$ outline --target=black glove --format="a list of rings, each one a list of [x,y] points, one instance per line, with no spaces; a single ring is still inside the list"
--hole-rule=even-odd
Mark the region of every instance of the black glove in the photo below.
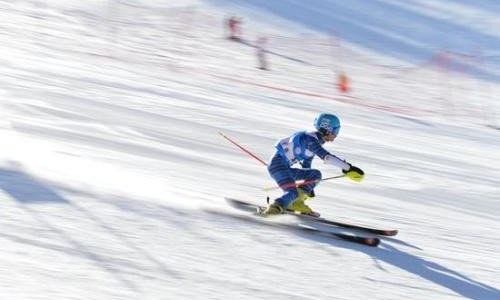
[[[348,163],[349,167],[349,169],[347,170],[342,170],[343,173],[347,175],[346,176],[352,180],[357,181],[359,181],[363,180],[364,176],[364,172],[359,168]]]
[[[353,171],[361,175],[364,175],[364,172],[359,168],[350,164],[351,163],[348,163],[349,167],[349,169],[347,170],[342,170],[343,173],[346,174],[349,172]]]

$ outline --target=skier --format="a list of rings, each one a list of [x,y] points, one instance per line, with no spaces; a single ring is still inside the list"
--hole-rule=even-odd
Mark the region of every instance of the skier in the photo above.
[[[322,146],[325,142],[333,142],[340,130],[340,121],[334,114],[323,113],[318,116],[314,122],[315,131],[311,132],[301,131],[279,141],[276,145],[276,151],[268,165],[268,171],[271,176],[283,190],[285,193],[260,213],[265,216],[277,214],[282,214],[286,209],[314,216],[320,215],[303,202],[314,197],[314,188],[323,176],[319,170],[311,168],[311,164],[315,155],[319,156],[325,163],[339,167],[346,176],[351,179],[356,181],[360,181],[364,178],[364,173],[360,168],[356,167],[332,154],[325,150]],[[310,183],[297,187],[295,181],[298,180],[303,180]],[[302,168],[293,168],[292,166],[298,162]]]

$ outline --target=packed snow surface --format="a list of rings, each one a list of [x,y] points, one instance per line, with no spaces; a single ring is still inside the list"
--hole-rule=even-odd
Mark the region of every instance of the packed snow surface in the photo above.
[[[500,135],[499,127],[500,7],[497,1],[476,0],[278,1],[186,1],[70,1],[0,0],[0,283],[0,299],[381,299],[500,300]],[[341,118],[342,128],[336,142],[326,145],[327,150],[366,171],[365,180],[358,183],[342,178],[321,182],[310,205],[326,218],[400,231],[396,237],[383,238],[378,249],[237,218],[245,214],[226,205],[224,196],[265,204],[265,187],[275,186],[262,164],[223,138],[220,131],[256,156],[267,162],[278,139],[301,130],[312,130],[313,119],[321,112],[333,112]],[[253,41],[263,36],[268,38],[269,71],[258,70]],[[242,43],[228,40],[223,21],[233,14],[242,18]],[[336,77],[342,71],[350,77],[352,92],[344,95],[337,90]],[[317,158],[312,165],[329,178],[341,172]],[[298,223],[294,218],[282,218],[276,222]],[[281,192],[274,190],[268,196],[277,197]]]

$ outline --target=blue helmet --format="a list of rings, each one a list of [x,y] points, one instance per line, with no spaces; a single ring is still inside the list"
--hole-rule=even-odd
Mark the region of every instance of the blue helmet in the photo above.
[[[338,117],[332,114],[324,113],[322,113],[316,118],[314,122],[314,127],[319,131],[323,131],[320,129],[326,130],[326,132],[331,133],[336,136],[338,135],[340,128],[340,121]]]

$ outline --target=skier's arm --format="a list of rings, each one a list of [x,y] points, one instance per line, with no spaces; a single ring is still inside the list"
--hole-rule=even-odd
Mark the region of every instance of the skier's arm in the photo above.
[[[364,172],[359,168],[352,165],[344,160],[341,159],[336,156],[331,154],[327,151],[316,141],[311,144],[311,150],[323,160],[325,164],[328,164],[336,166],[341,169],[344,174],[349,178],[355,181],[361,181],[364,177]]]
[[[346,171],[349,169],[351,165],[344,160],[342,160],[336,156],[335,155],[327,154],[324,159],[323,158],[325,164],[328,164],[336,166],[344,171]]]
[[[314,139],[309,145],[310,145],[309,149],[316,155],[321,158],[324,162],[324,163],[334,165],[338,167],[343,170],[347,170],[351,167],[348,163],[334,155],[331,154],[322,147],[318,140]]]

